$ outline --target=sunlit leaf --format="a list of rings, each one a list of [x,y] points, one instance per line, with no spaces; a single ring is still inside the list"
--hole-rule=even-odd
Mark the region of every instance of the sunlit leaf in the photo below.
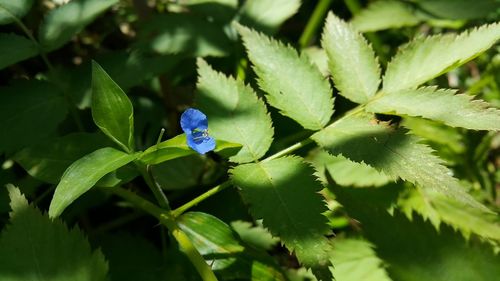
[[[393,28],[399,28],[405,26],[415,26],[423,19],[417,15],[416,10],[406,3],[401,1],[388,0],[380,0],[378,1],[372,2],[364,9],[359,13],[354,16],[351,22],[355,28],[361,32],[370,32]]]
[[[240,22],[245,25],[249,26],[269,34],[275,33],[283,22],[295,14],[298,10],[301,4],[301,0],[276,0],[272,1],[264,0],[246,0],[240,10]]]

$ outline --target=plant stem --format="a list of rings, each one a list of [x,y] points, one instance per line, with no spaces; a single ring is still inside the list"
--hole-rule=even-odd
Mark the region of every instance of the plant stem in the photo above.
[[[189,238],[176,224],[175,219],[169,211],[164,210],[152,203],[146,200],[132,192],[121,188],[110,188],[109,191],[135,205],[141,209],[157,218],[160,222],[168,228],[180,246],[181,251],[183,251],[195,267],[203,281],[217,281],[217,278],[203,257],[194,246]]]
[[[307,145],[313,142],[312,141],[310,138],[309,138],[307,138],[290,146],[266,158],[261,161],[264,162],[272,160],[280,157],[290,153]]]
[[[153,193],[154,196],[161,207],[162,208],[168,211],[170,211],[171,210],[169,202],[166,196],[161,188],[156,182],[152,176],[149,165],[146,165],[137,161],[135,163],[139,171],[144,179],[146,183]]]
[[[216,186],[195,198],[183,205],[172,211],[172,215],[175,217],[179,216],[189,209],[195,206],[206,199],[219,192],[230,186],[230,181],[226,181]]]
[[[303,32],[298,42],[301,49],[307,47],[310,43],[314,35],[319,27],[323,22],[324,17],[328,10],[332,1],[333,0],[320,0],[314,9],[313,13],[309,19]]]

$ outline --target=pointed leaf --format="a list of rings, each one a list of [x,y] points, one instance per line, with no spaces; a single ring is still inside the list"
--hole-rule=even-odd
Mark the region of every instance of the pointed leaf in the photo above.
[[[417,187],[414,189],[409,189],[399,198],[398,205],[402,209],[411,221],[414,212],[426,219],[428,219],[438,230],[442,222],[458,230],[467,238],[473,233],[479,236],[500,241],[500,221],[497,214],[487,213],[480,211],[469,206],[446,197],[441,194],[428,189],[424,189]]]
[[[393,280],[409,281],[422,280],[445,281],[467,281],[472,280],[489,281],[500,275],[500,255],[496,255],[489,245],[474,239],[466,242],[461,235],[455,232],[448,226],[442,225],[438,231],[429,223],[424,222],[420,216],[415,215],[412,222],[397,210],[391,214],[383,208],[372,203],[367,196],[359,196],[364,191],[369,191],[369,189],[356,189],[338,188],[334,190],[337,199],[343,205],[350,216],[361,222],[364,235],[370,242],[374,244],[377,255],[388,264],[387,271]]]
[[[148,149],[141,153],[139,159],[146,164],[157,164],[173,159],[197,153],[187,145],[186,135],[184,133],[173,138],[152,146],[148,148]],[[241,145],[221,140],[216,140],[216,147],[213,151],[225,157],[229,157],[237,154],[241,146]]]
[[[443,165],[443,161],[434,155],[432,148],[420,143],[419,137],[408,134],[407,130],[394,128],[386,124],[378,123],[367,116],[355,116],[351,116],[343,118],[312,136],[315,141],[334,155],[340,154],[356,162],[363,162],[392,177],[398,177],[402,179],[424,187],[434,189],[446,195],[479,209],[487,209],[466,193],[459,183],[457,179],[451,176],[452,172]]]
[[[93,61],[92,66],[92,116],[96,125],[109,137],[118,144],[126,151],[129,152],[134,150],[134,128],[133,109],[132,104],[125,93],[97,63]]]
[[[198,89],[196,102],[201,111],[205,113],[209,120],[209,129],[210,135],[217,139],[222,139],[243,145],[242,149],[234,156],[230,158],[231,161],[239,163],[254,161],[262,157],[268,150],[272,142],[274,133],[271,119],[263,102],[249,86],[244,85],[244,83],[225,76],[215,71],[204,60],[198,60],[198,70],[199,78],[197,87]]]
[[[487,103],[481,100],[472,100],[472,96],[464,94],[456,94],[455,90],[441,89],[439,90],[435,87],[424,87],[413,90],[405,90],[385,94],[369,103],[366,107],[368,111],[379,113],[403,115],[418,116],[443,122],[449,126],[480,130],[500,130],[500,110],[493,108]]]
[[[326,184],[325,169],[329,172],[335,182],[340,185],[345,186],[367,187],[370,186],[382,186],[392,181],[393,179],[385,174],[364,163],[354,162],[340,155],[335,156],[330,154],[323,150],[321,150],[313,153],[307,158],[316,169],[319,178]]]
[[[59,48],[72,39],[72,37],[84,29],[84,27],[92,22],[95,18],[118,2],[118,0],[73,0],[68,3],[61,6],[49,12],[45,17],[39,29],[38,36],[40,43],[45,50],[46,51],[51,51]]]
[[[329,61],[329,68],[336,87],[342,95],[351,100],[358,103],[364,103],[377,92],[380,81],[380,67],[375,57],[375,54],[371,47],[361,34],[357,31],[349,24],[336,17],[333,13],[329,13],[326,22],[322,37],[322,45],[327,53]]]
[[[3,230],[0,237],[0,276],[3,281],[17,281],[38,280],[65,281],[69,280],[76,281],[106,281],[108,266],[100,250],[92,251],[91,247],[83,233],[76,227],[70,230],[58,219],[50,219],[28,203],[24,196],[16,189],[11,184],[8,188],[10,194],[12,211],[9,224]]]
[[[347,281],[357,281],[361,280],[380,281],[391,281],[383,265],[383,261],[376,255],[373,245],[367,241],[361,239],[343,238],[335,238],[334,248],[331,259],[333,266],[332,270],[336,280]]]
[[[195,247],[207,260],[211,264],[211,268],[220,276],[227,280],[237,279],[246,280],[260,280],[267,281],[280,280],[286,280],[278,265],[265,252],[253,249],[245,245],[226,223],[211,215],[199,212],[188,212],[179,217],[177,221],[179,226],[187,235],[192,240]]]
[[[31,80],[13,84],[12,86],[0,88],[0,154],[4,152],[14,152],[26,145],[34,144],[53,133],[66,116],[67,112],[67,104],[63,95],[58,89],[49,83]]]
[[[419,38],[402,47],[388,65],[384,78],[383,91],[387,93],[401,90],[414,88],[429,80],[463,64],[474,58],[492,46],[496,41],[500,39],[500,23],[495,23],[466,31],[458,35],[449,34],[441,35],[436,35],[425,38]]]
[[[26,14],[28,13],[34,1],[32,0],[0,0],[0,25],[4,24],[8,24],[14,22],[16,18],[19,20]]]
[[[329,241],[323,236],[329,232],[326,219],[322,214],[327,209],[318,192],[323,188],[312,176],[313,170],[298,157],[284,157],[255,164],[246,164],[238,166],[232,170],[232,179],[235,185],[240,188],[244,199],[250,206],[250,211],[254,219],[263,219],[263,224],[274,236],[279,236],[289,250],[295,253],[301,263],[318,271],[328,274],[328,261]]]
[[[408,3],[391,0],[380,0],[378,1],[372,2],[364,9],[359,13],[354,16],[351,22],[355,28],[361,32],[370,32],[394,28],[398,28],[406,26],[413,26],[421,22],[422,18],[416,15],[416,11]]]
[[[68,206],[75,200],[90,189],[105,175],[123,166],[136,159],[138,155],[130,155],[109,147],[95,151],[74,162],[64,173],[59,184],[57,186],[49,208],[49,215],[51,218],[58,217],[64,210]]]
[[[266,96],[269,103],[273,106],[279,109],[281,113],[293,119],[307,129],[318,130],[327,124],[333,112],[333,100],[331,94],[331,89],[327,80],[324,79],[318,69],[304,56],[299,57],[298,53],[292,48],[270,38],[262,34],[241,26],[237,26],[242,37],[250,59],[254,65],[254,69],[259,77],[259,85],[267,94]]]
[[[268,34],[273,34],[278,30],[282,23],[295,14],[298,10],[301,4],[301,0],[276,0],[272,1],[264,0],[249,0],[244,3],[239,12],[241,16],[239,21],[243,24],[264,32]]]
[[[35,43],[24,37],[14,34],[10,34],[0,33],[0,70],[6,67],[37,55],[38,53],[38,48]]]

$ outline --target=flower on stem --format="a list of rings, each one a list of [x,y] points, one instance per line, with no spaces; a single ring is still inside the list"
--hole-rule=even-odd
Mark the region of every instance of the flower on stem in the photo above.
[[[215,142],[214,138],[210,137],[208,133],[208,123],[206,115],[200,111],[192,108],[189,108],[182,113],[180,123],[182,130],[185,132],[188,146],[199,153],[204,154],[209,151],[213,150],[215,147]]]

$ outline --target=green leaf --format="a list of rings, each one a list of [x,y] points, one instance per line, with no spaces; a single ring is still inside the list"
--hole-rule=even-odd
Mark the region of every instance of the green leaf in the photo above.
[[[212,19],[217,22],[225,23],[230,21],[234,18],[238,4],[238,0],[182,0],[179,4],[183,6],[192,12],[206,16]]]
[[[329,13],[326,22],[322,37],[322,45],[328,55],[330,72],[333,78],[336,87],[342,95],[351,100],[358,103],[364,103],[377,92],[378,87],[380,83],[380,67],[375,57],[375,53],[362,35],[349,24],[336,17],[333,13]]]
[[[215,56],[219,57],[228,55],[231,51],[231,42],[224,32],[222,27],[201,17],[195,15],[184,13],[170,13],[153,17],[144,24],[141,29],[141,37],[138,44],[143,48],[161,54],[176,54],[181,53],[196,57]]]
[[[232,179],[234,184],[241,189],[242,197],[250,206],[250,211],[254,219],[263,219],[263,224],[275,236],[279,236],[289,250],[295,253],[301,263],[324,275],[329,275],[328,265],[329,241],[323,236],[329,232],[326,217],[321,214],[327,210],[321,196],[317,193],[323,188],[312,175],[314,171],[298,157],[285,157],[263,162],[240,165],[232,170]]]
[[[298,10],[301,4],[301,0],[277,0],[273,1],[261,0],[246,0],[239,12],[240,16],[239,22],[244,25],[252,27],[260,31],[262,31],[268,34],[273,34],[278,30],[282,23],[295,14]]]
[[[173,159],[197,153],[188,146],[185,134],[181,134],[173,138],[150,147],[146,150],[140,155],[139,159],[146,164],[157,164]],[[216,140],[216,147],[214,150],[215,152],[228,157],[233,155],[237,153],[241,147],[241,145],[228,142],[221,140]]]
[[[14,34],[10,34],[0,33],[0,70],[6,67],[37,55],[38,53],[38,49],[37,45],[30,40],[24,37]]]
[[[105,175],[129,163],[137,158],[136,154],[130,155],[109,147],[95,151],[74,162],[64,173],[59,184],[57,186],[49,208],[49,215],[51,218],[58,217],[64,210],[68,206],[75,200],[90,189]]]
[[[198,186],[203,175],[207,168],[206,162],[201,155],[197,154],[192,154],[179,158],[172,159],[151,167],[152,176],[161,188],[165,190],[177,190],[186,189],[192,187],[198,187]]]
[[[18,189],[10,185],[9,189],[12,210],[10,222],[3,230],[0,237],[0,276],[2,281],[19,281],[38,280],[65,281],[69,280],[76,281],[106,281],[108,266],[103,255],[99,250],[93,251],[83,233],[76,227],[70,230],[58,219],[50,219],[34,207],[30,205]]]
[[[233,230],[237,232],[240,238],[245,242],[258,248],[265,250],[271,250],[271,248],[279,242],[278,238],[274,237],[264,228],[259,224],[253,227],[252,223],[244,221],[234,221],[230,223]]]
[[[357,281],[361,280],[380,281],[391,281],[384,267],[384,263],[376,254],[374,250],[374,246],[370,243],[362,239],[346,238],[336,238],[334,244],[334,249],[332,253],[331,261],[333,265],[333,274],[337,280],[344,281]]]
[[[75,133],[62,137],[48,140],[26,148],[16,154],[13,158],[19,164],[33,177],[43,181],[55,184],[59,182],[61,177],[64,172],[73,162],[90,153],[98,149],[112,144],[106,137],[101,134],[79,133]]]
[[[500,110],[493,108],[487,103],[481,100],[472,100],[473,97],[465,94],[455,94],[456,90],[442,89],[438,89],[435,87],[424,87],[413,90],[405,90],[383,94],[369,103],[366,108],[369,111],[379,113],[403,115],[415,116],[419,116],[430,119],[440,121],[450,126],[478,130],[500,130]]]
[[[13,152],[24,146],[35,143],[53,133],[64,119],[67,112],[67,105],[63,96],[58,89],[49,83],[32,80],[15,83],[12,86],[0,88],[0,153],[5,152]]]
[[[272,142],[274,132],[272,126],[272,122],[265,105],[263,101],[258,98],[256,94],[250,86],[246,86],[243,82],[224,75],[213,70],[205,61],[200,59],[198,62],[198,73],[199,77],[197,87],[197,94],[196,103],[199,107],[208,117],[210,135],[217,139],[222,139],[243,145],[242,149],[234,156],[229,159],[232,161],[238,163],[248,162],[257,160],[263,156],[269,148]]]
[[[432,15],[438,17],[450,19],[467,19],[484,18],[493,13],[498,13],[499,4],[497,0],[422,0],[414,0],[419,8]]]
[[[248,55],[254,66],[255,71],[259,77],[259,86],[267,93],[266,97],[269,103],[280,110],[283,114],[295,120],[305,128],[315,130],[320,129],[326,125],[333,113],[333,101],[329,84],[316,67],[309,62],[305,56],[299,56],[296,50],[264,35],[239,25],[238,30],[241,35],[247,49]]]
[[[355,28],[361,32],[370,32],[394,28],[398,28],[406,26],[415,26],[423,19],[417,15],[415,10],[407,3],[398,1],[386,1],[380,0],[371,3],[359,13],[354,16],[351,22]]]
[[[330,76],[330,72],[328,64],[328,58],[325,50],[321,48],[314,46],[313,46],[302,49],[301,54],[302,55],[307,57],[309,61],[313,63],[320,71],[323,76],[324,77],[328,77]]]
[[[490,246],[482,243],[475,239],[466,242],[461,235],[455,232],[448,226],[442,225],[438,231],[429,223],[424,222],[420,216],[415,215],[411,221],[397,210],[391,215],[384,209],[372,204],[362,193],[369,189],[358,189],[336,188],[335,193],[340,203],[345,207],[349,215],[355,219],[360,221],[364,235],[370,242],[374,244],[377,255],[388,264],[387,271],[393,280],[409,281],[422,280],[445,281],[467,281],[472,280],[489,281],[500,275],[500,256],[494,254]]]
[[[398,202],[398,205],[411,221],[413,212],[420,214],[424,219],[428,219],[438,230],[442,222],[458,230],[468,239],[472,233],[482,237],[500,241],[500,221],[498,215],[496,214],[482,212],[465,204],[458,202],[431,190],[416,187],[415,189],[407,189],[405,193],[401,196]]]
[[[96,62],[92,62],[92,116],[95,123],[105,134],[122,147],[125,151],[129,152],[134,150],[134,132],[133,109],[132,104],[125,93],[121,89],[102,68]]]
[[[16,18],[19,20],[26,15],[29,11],[34,1],[32,0],[0,0],[0,25],[7,24],[14,22]]]
[[[334,156],[322,150],[318,150],[310,154],[310,155],[307,159],[316,169],[318,177],[326,184],[325,169],[327,169],[329,173],[337,184],[344,186],[369,187],[370,186],[382,186],[392,181],[391,177],[390,177],[370,166],[363,163],[354,162],[340,155]]]
[[[49,12],[45,17],[39,29],[38,36],[40,43],[45,51],[51,51],[60,48],[69,41],[77,34],[82,31],[85,27],[92,22],[101,14],[119,1],[117,0],[73,0],[68,3],[57,8]]]
[[[229,226],[217,218],[211,215],[199,212],[190,212],[184,214],[178,218],[178,225],[188,236],[192,240],[195,247],[207,260],[211,264],[211,268],[220,276],[227,280],[233,279],[248,280],[286,280],[278,265],[265,252],[252,249],[246,246],[232,230]]]
[[[410,134],[405,130],[400,128],[396,129],[386,124],[376,122],[367,116],[356,116],[352,115],[341,119],[321,131],[315,133],[311,138],[334,155],[341,154],[353,161],[363,162],[392,177],[397,177],[423,187],[433,189],[478,209],[487,209],[467,194],[456,178],[452,177],[452,173],[447,167],[443,166],[443,161],[434,155],[432,148],[420,143],[421,139]]]
[[[500,37],[500,22],[488,25],[484,25],[478,28],[463,32],[459,35],[450,34],[440,35],[436,35],[425,38],[419,38],[402,47],[392,60],[388,65],[384,78],[383,89],[385,93],[395,92],[401,90],[414,88],[425,82],[465,63],[469,61],[491,47]]]

